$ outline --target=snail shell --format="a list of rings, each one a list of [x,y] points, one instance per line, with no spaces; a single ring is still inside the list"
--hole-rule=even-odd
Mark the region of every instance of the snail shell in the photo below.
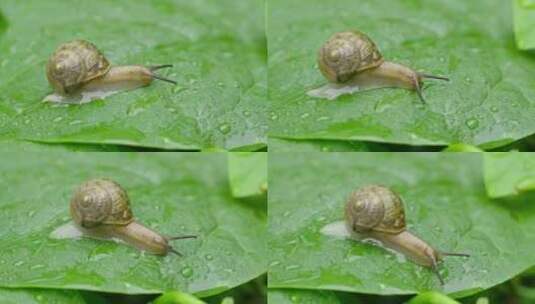
[[[100,225],[126,225],[134,221],[133,215],[130,206],[130,202],[127,193],[120,185],[113,181],[105,179],[95,179],[83,183],[75,192],[71,200],[70,207],[71,215],[75,223],[85,228],[91,228]]]
[[[70,94],[75,92],[80,89],[83,85],[94,79],[104,75],[110,70],[111,66],[105,57],[95,45],[87,41],[81,40],[75,40],[59,46],[49,59],[46,73],[48,80],[56,92],[63,94]]]
[[[359,31],[349,31],[334,34],[320,49],[318,57],[318,63],[320,70],[326,78],[332,82],[345,82],[351,79],[357,73],[362,71],[380,66],[384,61],[383,57],[374,42],[365,34]]]
[[[379,241],[385,246],[403,254],[412,261],[423,266],[430,267],[437,276],[442,286],[444,282],[438,270],[438,263],[442,260],[444,256],[456,256],[467,257],[467,254],[442,252],[435,249],[418,237],[406,230],[404,209],[401,198],[391,190],[383,186],[377,185],[367,185],[351,193],[348,198],[345,207],[345,222],[346,228],[350,234],[355,233],[362,237],[368,237]]]
[[[60,236],[56,238],[62,238],[63,231],[69,231],[75,229],[73,236],[77,234],[97,239],[112,240],[119,240],[141,250],[154,254],[161,255],[165,255],[171,252],[180,255],[167,241],[180,239],[197,238],[193,235],[188,235],[173,237],[165,237],[141,224],[134,219],[130,206],[130,202],[126,191],[116,182],[106,179],[95,179],[86,182],[79,186],[72,197],[70,204],[70,211],[75,227],[61,227],[57,229],[58,233],[53,232],[53,235]]]
[[[394,234],[402,232],[406,228],[405,219],[405,214],[401,198],[395,193],[388,188],[376,185],[369,185],[352,192],[347,201],[345,210],[346,218],[351,228],[358,232],[363,232],[372,230],[381,232]]]
[[[93,44],[84,40],[77,40],[60,45],[49,59],[46,68],[47,79],[56,92],[44,98],[45,101],[64,103],[86,103],[96,99],[101,99],[119,92],[130,90],[149,85],[156,79],[175,84],[176,82],[153,73],[157,70],[172,67],[170,64],[151,66],[134,65],[118,66],[112,66],[99,49]]]
[[[425,103],[422,91],[423,78],[449,80],[449,78],[419,73],[408,67],[393,62],[385,61],[374,42],[362,32],[354,30],[334,34],[320,48],[317,59],[320,71],[327,79],[329,83],[321,87],[308,91],[307,94],[312,97],[334,99],[341,95],[362,91],[380,88],[391,87],[402,88],[416,91],[421,101]]]

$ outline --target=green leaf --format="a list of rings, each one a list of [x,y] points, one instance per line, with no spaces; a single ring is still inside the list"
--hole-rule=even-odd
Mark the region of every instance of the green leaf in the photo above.
[[[379,144],[359,142],[357,141],[345,141],[323,140],[293,140],[277,138],[269,138],[269,148],[274,151],[281,152],[354,152],[365,152],[372,151],[378,148]]]
[[[226,169],[226,155],[219,153],[164,153],[160,154],[47,152],[49,153],[2,153],[0,188],[10,190],[0,192],[0,245],[0,287],[30,287],[76,289],[132,294],[159,293],[169,290],[178,290],[201,297],[221,292],[248,281],[265,272],[265,232],[266,210],[258,208],[263,204],[244,204],[231,196]],[[163,257],[143,253],[133,248],[112,242],[88,239],[51,239],[50,233],[70,220],[69,201],[74,190],[81,182],[96,177],[107,177],[117,181],[128,191],[134,215],[139,221],[164,235],[197,234],[198,239],[174,241],[173,246],[185,256],[170,255]]]
[[[288,139],[315,139],[372,141],[416,145],[447,145],[460,142],[489,149],[504,145],[534,133],[535,99],[535,56],[518,51],[511,41],[511,6],[507,0],[439,0],[424,4],[421,0],[396,1],[352,0],[329,1],[317,0],[271,0],[268,15],[268,51],[269,95],[271,102],[270,136]],[[416,93],[401,89],[379,89],[341,97],[333,101],[311,98],[306,95],[307,90],[324,85],[326,81],[317,68],[316,59],[318,50],[332,33],[349,29],[358,29],[368,34],[377,44],[385,58],[411,67],[416,70],[451,77],[451,82],[426,81],[424,92],[428,103],[422,106]]]
[[[531,49],[535,49],[535,2],[531,0],[513,0],[514,12],[514,25],[516,42],[518,48],[524,50]]]
[[[45,289],[14,289],[0,288],[0,303],[5,304],[39,304],[43,303],[52,304],[91,304],[86,302],[80,293],[76,291],[49,290]]]
[[[535,204],[527,204],[533,198],[519,197],[507,204],[490,200],[485,193],[481,154],[469,153],[396,154],[386,153],[308,153],[306,157],[284,153],[270,154],[269,173],[269,234],[270,262],[268,287],[273,288],[325,289],[374,294],[410,294],[433,290],[456,297],[466,296],[503,282],[535,264],[535,256],[529,253],[535,251]],[[408,229],[438,250],[471,254],[471,258],[446,257],[439,270],[446,283],[443,287],[431,271],[373,245],[325,235],[320,232],[326,225],[343,219],[343,210],[346,198],[354,188],[373,183],[386,185],[399,193],[404,202]]]
[[[154,302],[154,304],[204,304],[206,303],[202,301],[192,295],[184,293],[177,291],[171,291],[173,292],[168,292],[157,298]]]
[[[334,292],[325,290],[325,291],[302,290],[296,289],[274,289],[268,291],[268,303],[287,304],[292,304],[296,303],[305,304],[340,304],[343,303],[339,300]]]
[[[221,303],[222,304],[233,304],[235,303],[233,299],[234,298],[228,297],[227,297],[223,299]]]
[[[460,304],[460,303],[450,298],[449,297],[438,292],[426,292],[417,296],[410,300],[408,304]]]
[[[480,152],[484,152],[483,150],[475,146],[459,143],[455,144],[453,144],[444,149],[444,152],[476,152],[476,153]]]
[[[30,0],[26,1],[4,0],[1,6],[9,24],[0,44],[0,137],[32,140],[51,143],[80,143],[129,145],[168,149],[236,149],[255,150],[266,145],[265,133],[267,127],[266,78],[265,63],[266,55],[262,0],[232,2],[224,1],[189,1],[170,0],[154,2],[94,0],[75,5],[61,0]],[[147,87],[114,95],[102,100],[82,105],[60,106],[40,101],[52,91],[45,77],[45,67],[48,57],[60,44],[78,38],[86,39],[96,44],[113,64],[174,64],[174,68],[161,73],[179,82],[177,86],[157,81]]]
[[[535,191],[535,156],[528,153],[520,153],[511,152],[507,153],[484,153],[485,185],[489,196],[493,198],[515,195],[528,191]]]
[[[121,152],[134,151],[137,150],[133,147],[126,146],[106,145],[82,144],[54,144],[25,141],[11,140],[0,140],[0,152],[22,151],[31,152],[60,151],[73,151],[96,152]]]
[[[266,193],[268,188],[267,181],[267,153],[261,152],[236,152],[234,153],[228,153],[228,168],[230,184],[233,196],[238,197],[245,197],[259,195]]]

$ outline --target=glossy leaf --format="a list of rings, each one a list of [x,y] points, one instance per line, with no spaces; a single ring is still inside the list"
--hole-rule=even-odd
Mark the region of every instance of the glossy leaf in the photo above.
[[[310,290],[288,289],[275,289],[269,291],[268,296],[268,303],[287,304],[299,303],[302,304],[341,304],[340,300],[336,296],[334,292],[330,291],[316,291]]]
[[[374,150],[380,144],[367,143],[355,141],[346,141],[324,140],[296,140],[277,138],[269,138],[269,149],[274,151],[283,152],[366,152]]]
[[[265,146],[266,118],[266,104],[265,46],[263,14],[263,1],[186,1],[178,0],[156,1],[98,0],[72,3],[60,0],[32,0],[26,1],[4,0],[1,7],[8,22],[7,29],[0,39],[0,137],[32,140],[53,143],[119,144],[168,149],[228,149],[255,150]],[[45,76],[45,66],[49,56],[60,44],[78,38],[83,38],[96,44],[114,65],[135,64],[174,64],[174,68],[161,72],[163,76],[177,80],[178,86],[156,81],[148,87],[111,96],[105,99],[82,105],[61,106],[41,102],[51,91]]]
[[[525,192],[535,190],[535,155],[528,153],[517,153],[512,152],[508,153],[486,153],[484,159],[485,167],[485,183],[488,195],[493,198],[515,195]]]
[[[435,290],[454,297],[465,296],[490,287],[509,279],[535,263],[535,257],[530,253],[535,251],[535,205],[527,203],[534,197],[519,197],[514,201],[492,201],[487,196],[483,185],[482,154],[464,153],[405,153],[401,154],[381,153],[307,153],[307,157],[285,153],[270,154],[269,173],[270,192],[269,199],[269,234],[270,262],[268,287],[273,288],[325,289],[385,295],[418,293],[422,291]],[[442,287],[432,271],[373,245],[325,235],[319,231],[326,225],[343,219],[343,209],[347,195],[357,187],[372,183],[383,184],[398,192],[404,201],[408,229],[439,250],[472,254],[470,258],[447,257],[438,269],[446,282]]]
[[[230,184],[233,196],[238,197],[245,197],[259,195],[266,193],[268,188],[267,181],[267,153],[259,152],[236,152],[234,153],[228,153],[228,168]]]
[[[49,143],[44,143],[27,141],[11,140],[0,140],[0,152],[42,152],[40,153],[51,151],[64,151],[97,152],[121,152],[136,151],[135,147],[126,146],[110,145],[82,144],[71,144]]]
[[[45,153],[2,153],[0,187],[9,190],[0,192],[0,245],[0,286],[78,289],[130,294],[159,293],[169,290],[179,290],[201,296],[218,293],[253,279],[265,271],[265,223],[266,211],[257,207],[262,204],[245,204],[231,197],[226,169],[226,154],[168,153],[162,154],[49,152]],[[69,201],[74,190],[81,182],[94,177],[107,177],[117,181],[126,189],[130,198],[133,212],[137,220],[167,236],[190,234],[198,234],[198,239],[173,241],[171,245],[185,256],[170,255],[163,257],[146,254],[128,246],[112,242],[87,239],[53,239],[48,236],[58,227],[69,221]]]
[[[154,304],[205,304],[205,302],[197,298],[192,295],[176,291],[171,291],[173,292],[169,292],[165,293],[159,297],[154,301]]]
[[[450,298],[449,297],[438,292],[426,292],[417,296],[410,300],[408,304],[460,304],[460,303]]]
[[[531,0],[513,0],[514,12],[515,36],[518,48],[524,50],[531,49],[535,49],[535,1]]]
[[[475,146],[459,143],[455,144],[453,144],[449,146],[445,149],[442,151],[447,152],[476,152],[474,153],[484,152],[483,150]]]
[[[417,0],[398,1],[350,0],[331,1],[313,0],[272,0],[269,5],[267,35],[268,39],[269,97],[272,105],[270,116],[270,135],[281,138],[372,141],[416,145],[447,145],[460,142],[489,149],[501,146],[535,133],[533,118],[535,114],[535,55],[518,51],[514,44],[511,27],[512,21],[511,2],[501,0],[438,0],[427,3]],[[386,59],[409,66],[418,71],[451,77],[451,82],[426,81],[424,93],[428,104],[422,105],[415,93],[401,89],[381,89],[340,97],[333,101],[308,97],[305,92],[327,83],[317,68],[316,58],[319,48],[333,33],[350,29],[358,29],[368,34],[376,43]]]
[[[48,289],[14,289],[0,288],[0,303],[5,304],[39,304],[43,303],[52,304],[91,304],[86,302],[80,293],[76,291],[46,290]],[[98,303],[90,303],[94,304]]]

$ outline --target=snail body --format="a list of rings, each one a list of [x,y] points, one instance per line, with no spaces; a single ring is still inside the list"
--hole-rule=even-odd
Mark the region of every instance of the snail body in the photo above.
[[[49,59],[47,64],[46,71],[47,78],[55,93],[46,97],[44,101],[71,103],[84,103],[96,99],[105,97],[125,90],[129,90],[149,85],[156,79],[175,84],[177,83],[172,80],[156,75],[153,71],[173,66],[171,65],[164,65],[147,67],[138,65],[122,66],[112,66],[101,51],[93,44],[84,40],[75,40],[59,46]]]
[[[105,179],[94,179],[86,182],[79,186],[72,198],[70,204],[70,210],[71,216],[76,227],[83,236],[99,239],[114,240],[118,240],[143,251],[158,255],[166,255],[170,252],[180,255],[182,255],[169,244],[170,240],[190,238],[195,238],[196,236],[190,235],[175,237],[165,237],[136,221],[130,207],[130,201],[126,192],[118,183]]]
[[[427,243],[413,234],[406,230],[405,215],[402,200],[396,193],[385,187],[377,185],[369,185],[352,192],[347,200],[345,207],[345,223],[348,231],[363,237],[368,237],[381,242],[385,246],[403,254],[412,261],[423,266],[430,267],[437,276],[442,285],[444,284],[443,280],[438,271],[438,263],[442,260],[444,256],[469,256],[466,254],[442,252],[435,249]]]
[[[315,97],[333,99],[341,95],[375,88],[394,87],[407,89],[416,91],[421,101],[425,103],[422,91],[423,80],[427,78],[449,80],[449,78],[419,73],[406,66],[385,60],[374,42],[364,33],[357,31],[334,33],[320,49],[318,56],[318,65],[321,72],[330,83],[320,88],[309,91],[308,95]]]

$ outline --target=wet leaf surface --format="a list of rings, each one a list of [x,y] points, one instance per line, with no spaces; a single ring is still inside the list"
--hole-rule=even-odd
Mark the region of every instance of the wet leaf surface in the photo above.
[[[369,0],[341,0],[334,3],[318,0],[272,0],[268,17],[268,47],[269,95],[272,105],[270,115],[270,136],[291,139],[356,140],[416,145],[447,145],[455,143],[464,143],[489,149],[501,146],[535,133],[533,118],[535,114],[535,58],[532,54],[519,51],[515,46],[512,25],[512,9],[510,1],[494,0],[438,0],[424,3],[418,0],[381,2]],[[427,81],[424,89],[427,105],[423,106],[414,92],[398,89],[381,89],[340,97],[333,101],[308,97],[305,92],[326,83],[316,64],[317,51],[332,33],[349,29],[358,29],[368,34],[376,43],[386,59],[409,66],[418,71],[451,77],[451,82]]]
[[[418,293],[427,290],[436,290],[455,297],[465,296],[490,287],[509,279],[535,264],[535,257],[531,254],[535,249],[535,205],[527,203],[534,197],[521,196],[509,201],[493,201],[487,197],[483,180],[483,155],[470,153],[406,153],[400,154],[378,153],[307,153],[305,157],[288,153],[274,153],[269,160],[269,245],[271,250],[268,287],[273,288],[291,288],[324,289],[385,295]],[[343,219],[343,207],[348,194],[357,187],[373,183],[384,184],[400,194],[404,202],[408,229],[439,250],[472,254],[470,258],[446,258],[439,268],[446,284],[442,287],[431,271],[373,245],[324,235],[319,231],[326,225]]]
[[[0,286],[80,289],[130,294],[158,293],[168,290],[177,290],[202,296],[218,293],[253,279],[265,271],[265,204],[247,204],[231,197],[226,169],[226,154],[185,153],[147,154],[50,152],[45,154],[39,153],[2,153],[0,188],[10,190],[0,192],[0,245]],[[69,201],[74,190],[81,182],[96,177],[108,177],[120,183],[128,193],[134,215],[139,221],[164,235],[197,234],[198,238],[194,240],[173,241],[174,248],[182,253],[183,257],[172,255],[161,257],[143,253],[133,248],[112,242],[87,239],[50,239],[49,234],[61,225],[69,221]]]
[[[8,24],[4,33],[0,32],[0,138],[13,139],[28,139],[52,143],[118,144],[168,149],[232,149],[255,150],[265,146],[266,118],[266,101],[265,42],[262,1],[194,1],[168,0],[155,2],[109,1],[104,0],[68,2],[59,0],[45,1],[36,0],[22,1],[5,0],[1,7]],[[45,67],[48,57],[60,44],[78,38],[86,39],[96,44],[114,65],[137,64],[149,65],[160,64],[174,64],[174,68],[161,72],[163,76],[177,80],[177,87],[156,80],[151,86],[115,95],[84,105],[60,105],[41,102],[51,91],[45,76]]]

